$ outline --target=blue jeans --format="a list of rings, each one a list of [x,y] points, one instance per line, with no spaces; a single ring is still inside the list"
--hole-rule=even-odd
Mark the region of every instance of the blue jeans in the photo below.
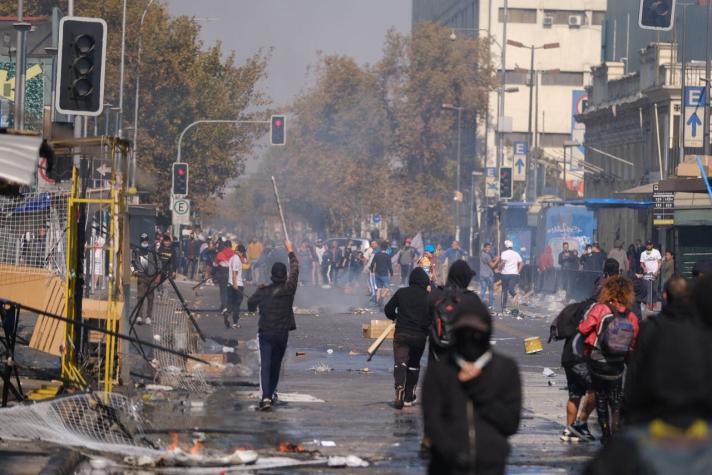
[[[259,331],[258,337],[260,356],[260,378],[262,394],[262,399],[271,399],[276,391],[278,385],[282,361],[288,344],[288,333],[270,333]]]
[[[488,292],[488,305],[493,308],[494,304],[494,276],[490,277],[482,277],[480,280],[480,293],[483,301]]]

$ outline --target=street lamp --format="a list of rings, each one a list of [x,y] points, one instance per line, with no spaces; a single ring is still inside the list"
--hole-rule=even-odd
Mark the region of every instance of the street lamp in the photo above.
[[[461,120],[463,108],[461,107],[446,103],[441,106],[443,110],[457,111],[457,120],[458,124],[457,127],[458,131],[457,136],[457,157],[456,180],[455,203],[455,218],[456,222],[455,231],[455,240],[460,241],[460,201],[462,200],[460,191],[461,173]]]
[[[534,65],[535,51],[539,49],[547,50],[550,49],[556,49],[560,47],[559,42],[545,44],[540,46],[530,45],[528,46],[520,42],[512,40],[507,40],[507,45],[519,48],[525,48],[530,49],[531,53],[530,58],[529,81],[529,98],[528,121],[529,152],[531,162],[532,157],[533,143],[532,119],[533,103],[533,94],[535,78],[534,75]],[[532,167],[530,162],[529,167],[534,170],[534,175],[533,180],[527,176],[527,188],[529,197],[532,202],[536,197],[536,166]]]

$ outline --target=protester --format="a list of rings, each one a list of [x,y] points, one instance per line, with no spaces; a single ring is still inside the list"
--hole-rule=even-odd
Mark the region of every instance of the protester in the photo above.
[[[439,360],[443,357],[452,344],[451,325],[457,311],[461,306],[469,303],[473,300],[480,302],[479,297],[467,288],[476,274],[465,261],[458,261],[449,269],[447,280],[444,286],[432,286],[428,301],[429,310],[433,324],[431,330],[429,346],[429,361]]]
[[[537,262],[538,276],[536,290],[540,292],[551,293],[555,292],[555,284],[554,261],[553,251],[550,245],[546,245],[538,258]]]
[[[596,268],[596,262],[592,259],[593,249],[592,243],[585,246],[584,252],[580,258],[579,263],[582,271],[593,272],[600,271],[600,268]]]
[[[312,251],[309,241],[305,239],[301,243],[299,248],[297,251],[297,256],[302,268],[300,274],[300,282],[305,285],[312,284],[312,274],[313,276],[312,268],[313,264]]]
[[[414,264],[417,260],[418,256],[417,250],[411,246],[411,238],[406,238],[404,246],[399,252],[398,257],[398,263],[400,267],[401,280],[401,284],[404,285],[409,281],[409,276]]]
[[[259,309],[258,334],[260,357],[260,376],[262,396],[259,406],[259,411],[268,411],[272,409],[273,400],[278,384],[282,361],[287,347],[289,333],[297,328],[293,311],[293,303],[298,286],[299,264],[291,242],[285,240],[285,247],[288,253],[289,263],[289,274],[286,266],[280,262],[274,263],[271,269],[271,284],[259,288],[248,300],[248,310],[253,312]]]
[[[206,248],[201,252],[200,257],[201,262],[203,266],[203,280],[212,285],[212,267],[217,251],[215,247],[215,243],[211,240],[208,240]]]
[[[618,262],[620,272],[624,275],[628,276],[629,267],[629,263],[626,251],[623,249],[624,245],[621,240],[617,240],[614,247],[609,254],[608,257],[614,259]]]
[[[507,438],[517,432],[521,415],[522,401],[521,384],[518,368],[514,361],[491,350],[492,319],[486,308],[475,295],[460,307],[453,322],[454,346],[444,359],[429,364],[424,381],[423,394],[424,432],[431,445],[431,457],[428,473],[434,475],[463,474],[504,474],[510,448]]]
[[[584,354],[592,377],[592,387],[596,396],[596,407],[604,445],[608,443],[612,435],[619,430],[620,414],[623,398],[623,377],[626,361],[634,349],[639,330],[638,319],[630,309],[635,301],[632,282],[620,275],[608,278],[597,299],[598,303],[591,308],[578,328],[584,340]]]
[[[501,311],[505,312],[507,304],[508,295],[512,297],[515,305],[518,304],[517,286],[519,282],[519,276],[524,264],[520,254],[512,249],[513,245],[512,240],[504,240],[505,251],[500,254],[500,259],[503,263],[501,275],[502,282],[501,301]]]
[[[558,259],[558,263],[561,270],[561,285],[559,287],[568,292],[569,292],[574,276],[574,272],[578,271],[579,265],[578,250],[569,250],[569,242],[563,242],[562,246],[562,250],[559,254]]]
[[[322,285],[326,284],[322,277],[322,268],[323,256],[326,251],[326,248],[322,239],[320,238],[316,240],[314,250],[314,254],[316,258],[315,263],[315,269],[314,273],[315,277],[314,281],[317,286],[320,282]]]
[[[332,276],[333,274],[332,269],[334,264],[333,261],[333,253],[324,246],[324,252],[321,258],[321,278],[323,287],[330,287],[332,284]]]
[[[186,277],[193,281],[197,268],[201,242],[195,238],[195,234],[191,233],[185,247],[185,251],[186,265],[185,273]]]
[[[661,280],[661,288],[664,289],[666,284],[668,280],[672,278],[675,273],[675,266],[674,253],[670,250],[666,250],[664,257],[662,261],[660,272]]]
[[[220,304],[221,312],[227,321],[229,311],[229,296],[228,283],[229,271],[228,269],[230,260],[235,254],[232,248],[231,242],[226,240],[220,242],[221,248],[215,257],[213,269],[215,283],[219,286]]]
[[[423,255],[419,259],[416,265],[424,270],[430,279],[431,283],[436,284],[438,281],[438,268],[437,259],[435,255],[436,249],[432,244],[429,244],[424,247]]]
[[[494,269],[496,268],[499,261],[499,257],[494,257],[492,253],[492,243],[486,242],[480,254],[480,296],[484,299],[486,295],[488,298],[488,310],[492,311],[494,307]]]
[[[175,278],[178,265],[178,258],[174,248],[172,239],[170,234],[164,234],[158,247],[157,252],[158,257],[161,268],[160,269],[161,273],[166,277]]]
[[[444,252],[439,258],[439,263],[442,265],[446,265],[448,269],[457,261],[465,258],[467,254],[461,247],[460,242],[455,240],[451,243],[451,247]]]
[[[391,259],[387,252],[388,243],[384,241],[379,252],[375,254],[372,260],[370,271],[373,272],[376,291],[376,304],[381,305],[385,299],[389,291],[390,284],[390,280],[393,275],[393,271]]]
[[[141,325],[145,322],[147,325],[151,325],[152,321],[154,302],[154,290],[161,281],[160,268],[157,255],[150,246],[148,233],[142,233],[140,236],[140,244],[138,249],[134,250],[133,254],[132,265],[133,274],[137,277],[137,311],[136,324]]]
[[[647,304],[652,304],[656,299],[657,289],[656,289],[661,269],[662,257],[659,251],[655,249],[652,241],[648,239],[644,250],[640,256],[640,263],[644,279],[649,281],[648,296]]]
[[[619,266],[618,261],[612,258],[608,258],[605,262],[603,266],[603,274],[596,278],[594,283],[592,295],[595,300],[600,293],[605,284],[609,278],[620,275],[620,270]]]
[[[254,282],[259,282],[261,277],[257,274],[261,271],[257,266],[257,265],[260,260],[263,249],[263,245],[261,241],[255,237],[252,237],[247,247],[247,258],[250,263],[252,272],[251,271],[250,280]]]
[[[410,273],[408,287],[400,288],[387,303],[384,309],[386,317],[395,321],[396,325],[393,344],[394,360],[395,399],[394,405],[396,409],[400,409],[404,406],[412,406],[416,398],[416,389],[420,372],[420,361],[424,351],[431,322],[431,318],[428,306],[428,290],[431,280],[422,268],[416,268]]]

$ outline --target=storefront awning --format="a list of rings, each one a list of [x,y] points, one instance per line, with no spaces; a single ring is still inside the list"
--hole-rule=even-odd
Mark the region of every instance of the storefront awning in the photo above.
[[[568,205],[581,205],[590,208],[631,208],[635,209],[650,208],[654,205],[653,201],[634,200],[610,198],[589,198],[587,199],[568,201],[564,203]]]
[[[664,180],[659,183],[659,191],[664,192],[673,192],[696,193],[707,193],[707,188],[702,178],[691,178],[673,177]]]
[[[0,178],[14,184],[25,185],[32,185],[35,180],[35,174],[37,170],[39,155],[39,151],[42,140],[39,136],[5,134],[0,134]]]

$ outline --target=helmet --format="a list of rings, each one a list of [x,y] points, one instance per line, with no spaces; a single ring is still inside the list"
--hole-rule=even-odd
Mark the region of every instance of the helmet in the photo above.
[[[435,251],[435,247],[431,244],[429,244],[425,246],[424,249],[425,252],[434,253]]]

